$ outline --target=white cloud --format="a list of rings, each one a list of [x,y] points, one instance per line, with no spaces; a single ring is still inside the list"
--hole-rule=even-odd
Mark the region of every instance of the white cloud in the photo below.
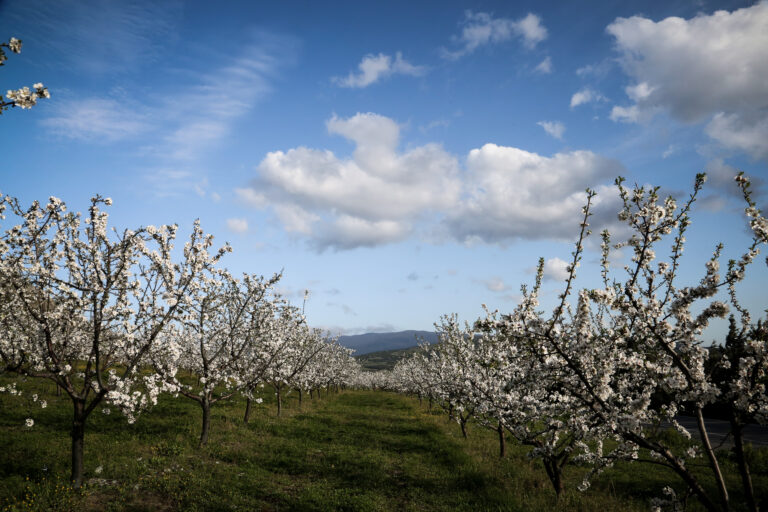
[[[518,239],[546,239],[571,240],[578,228],[581,209],[585,202],[585,188],[591,187],[599,193],[595,200],[592,221],[595,233],[599,228],[615,221],[619,207],[614,188],[600,185],[622,173],[623,168],[618,162],[601,157],[589,151],[574,151],[547,157],[516,148],[487,144],[481,148],[470,151],[467,161],[467,182],[465,186],[465,199],[460,206],[446,213],[448,226],[454,237],[465,242],[480,241],[491,243],[510,241]]]
[[[557,139],[562,140],[562,137],[565,130],[565,127],[563,123],[559,121],[540,121],[536,124],[543,128],[547,134]]]
[[[741,150],[757,158],[768,159],[768,108],[752,113],[726,114],[722,112],[716,114],[706,127],[706,133],[727,147]]]
[[[553,70],[552,59],[548,56],[538,64],[534,69],[534,71],[543,74],[550,74]]]
[[[679,150],[679,146],[676,144],[670,144],[667,148],[662,154],[662,158],[665,159],[671,156]]]
[[[54,105],[52,115],[40,123],[51,132],[60,137],[99,143],[108,143],[141,135],[149,126],[149,121],[146,115],[139,112],[143,109],[130,106],[111,98],[91,98],[79,100],[64,100]]]
[[[583,88],[572,95],[570,102],[570,107],[573,108],[580,105],[601,100],[605,100],[605,97],[600,93],[589,88]]]
[[[460,185],[458,179],[459,167],[456,159],[434,143],[398,152],[400,128],[392,119],[367,112],[345,119],[334,117],[327,122],[328,131],[353,141],[356,146],[351,158],[339,158],[331,152],[301,147],[268,153],[258,167],[259,177],[252,188],[235,190],[238,197],[257,207],[271,206],[286,229],[309,236],[318,249],[333,247],[339,249],[388,243],[403,239],[411,233],[414,222],[423,216],[455,205],[459,201]]]
[[[129,139],[145,142],[141,153],[169,162],[174,166],[193,160],[208,148],[226,138],[236,120],[249,112],[270,90],[269,82],[284,62],[289,60],[295,42],[291,39],[264,34],[255,34],[251,40],[240,45],[238,53],[233,57],[219,57],[218,66],[207,66],[204,72],[196,73],[195,78],[180,82],[171,93],[144,94],[138,102],[123,89],[115,88],[108,97],[88,98],[62,101],[59,108],[53,108],[51,116],[40,123],[52,133],[58,136],[90,142],[107,143]],[[226,85],[230,92],[222,92],[222,83]]]
[[[340,158],[332,152],[301,147],[268,153],[258,166],[258,176],[251,187],[235,190],[237,197],[256,208],[270,208],[286,230],[306,238],[318,249],[347,249],[393,243],[440,226],[443,235],[464,242],[504,243],[520,239],[548,239],[571,240],[578,227],[578,218],[585,200],[584,188],[592,187],[601,192],[595,203],[593,224],[602,226],[615,220],[618,204],[614,188],[601,185],[624,171],[619,164],[588,151],[574,151],[545,157],[516,148],[489,144],[469,152],[465,170],[461,170],[457,158],[438,145],[431,144],[398,151],[400,128],[392,119],[369,113],[342,119],[334,117],[327,122],[329,132],[343,136],[356,143],[351,158]]]
[[[542,25],[539,17],[531,13],[520,19],[514,20],[507,18],[494,18],[488,13],[474,13],[470,11],[466,11],[461,35],[452,39],[462,47],[452,52],[443,48],[443,57],[450,59],[456,59],[473,52],[479,47],[490,44],[496,44],[510,40],[515,37],[520,37],[526,47],[533,48],[540,42],[547,38],[548,34],[547,29]]]
[[[610,115],[610,120],[633,123],[639,122],[641,116],[641,112],[637,105],[626,107],[616,105],[612,107]]]
[[[403,59],[401,53],[397,52],[394,60],[388,55],[381,53],[377,55],[369,54],[364,56],[358,67],[359,73],[350,72],[346,77],[333,77],[333,81],[342,87],[355,88],[363,88],[377,82],[382,79],[395,74],[401,74],[415,76],[419,76],[424,74],[427,69],[423,66],[416,66]]]
[[[247,220],[243,218],[231,218],[226,220],[226,225],[229,230],[235,233],[242,234],[247,233],[249,228]]]
[[[715,115],[707,129],[707,133],[725,146],[741,150],[759,158],[768,157],[768,137],[765,138],[768,97],[768,2],[763,2],[731,12],[721,10],[709,15],[701,14],[691,19],[672,17],[656,22],[643,17],[618,18],[606,28],[615,39],[622,67],[634,83],[627,88],[628,97],[635,103],[616,112],[615,120],[636,121],[660,111],[669,112],[675,119],[687,123],[699,123]]]
[[[557,257],[546,259],[544,266],[544,274],[543,276],[545,280],[560,281],[565,281],[568,277],[569,273],[566,269],[568,265],[567,262]]]
[[[496,292],[503,292],[508,290],[509,286],[504,282],[502,278],[498,277],[493,277],[486,280],[481,281],[486,287],[489,291]]]

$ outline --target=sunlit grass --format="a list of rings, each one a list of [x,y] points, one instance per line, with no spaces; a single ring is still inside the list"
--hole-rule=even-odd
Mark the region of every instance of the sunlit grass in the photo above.
[[[624,465],[605,474],[584,494],[575,491],[583,468],[567,468],[568,492],[558,504],[543,469],[525,456],[526,448],[509,443],[507,459],[499,460],[496,433],[472,424],[467,441],[462,438],[458,426],[436,410],[430,412],[415,399],[389,393],[365,391],[347,391],[310,400],[306,395],[300,410],[295,392],[288,395],[283,418],[277,418],[272,389],[260,390],[265,403],[257,406],[248,425],[243,424],[244,399],[218,404],[213,408],[211,439],[207,447],[197,449],[201,411],[193,401],[168,396],[131,426],[117,411],[108,416],[96,412],[89,421],[85,447],[86,487],[80,492],[68,487],[71,404],[66,396],[55,397],[52,385],[25,382],[23,397],[0,395],[0,509],[5,510],[462,510],[647,510],[649,499],[675,477],[644,465]],[[26,398],[30,392],[44,394],[50,406],[42,410]],[[766,485],[765,473],[756,476],[755,488]],[[34,417],[34,428],[23,427],[25,418]]]

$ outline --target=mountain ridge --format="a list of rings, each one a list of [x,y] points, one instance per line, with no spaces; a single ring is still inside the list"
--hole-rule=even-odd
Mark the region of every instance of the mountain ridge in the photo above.
[[[437,333],[430,331],[408,330],[403,331],[379,333],[367,333],[355,335],[344,335],[339,337],[339,342],[342,346],[356,350],[354,355],[357,356],[373,352],[404,349],[414,347],[423,339],[427,341],[431,344],[437,342]]]

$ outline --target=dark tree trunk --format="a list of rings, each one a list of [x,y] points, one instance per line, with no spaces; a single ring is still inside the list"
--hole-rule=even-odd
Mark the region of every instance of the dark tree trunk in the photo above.
[[[742,484],[750,511],[754,512],[758,511],[757,505],[755,499],[749,468],[744,451],[743,441],[742,426],[732,414],[731,419],[731,424],[735,447],[735,452],[741,477]]]
[[[85,403],[81,400],[74,400],[74,411],[71,438],[72,436],[72,457],[71,480],[74,488],[79,488],[83,485],[84,451],[84,436],[86,415],[85,414]]]
[[[505,432],[500,421],[497,428],[499,439],[499,457],[504,459],[505,455]]]
[[[206,445],[208,441],[209,437],[210,423],[210,409],[211,405],[207,397],[204,397],[201,403],[202,411],[203,412],[202,419],[202,430],[200,439],[199,444],[200,447]]]
[[[466,427],[467,421],[464,417],[460,415],[459,417],[459,421],[463,438],[467,440],[467,431]]]
[[[280,387],[276,387],[277,403],[277,416],[279,417],[281,416],[282,404],[281,388]]]
[[[555,491],[558,501],[564,490],[564,483],[562,479],[562,471],[556,460],[555,460],[550,457],[545,457],[543,461],[545,469]]]
[[[729,510],[729,496],[718,461],[710,442],[708,432],[704,423],[702,407],[696,407],[696,416],[701,440],[704,447],[705,453],[709,459],[710,467],[717,483],[723,510]]]
[[[250,416],[252,408],[252,400],[249,398],[247,398],[246,407],[244,417],[244,423],[249,423]]]
[[[310,387],[309,394],[311,400],[314,399],[313,393],[313,389],[311,388]]]
[[[302,390],[300,387],[298,390],[298,397],[299,407],[301,407],[302,403],[302,394],[303,396]]]
[[[433,406],[433,400],[431,396],[430,395],[429,401],[428,410],[431,411]]]

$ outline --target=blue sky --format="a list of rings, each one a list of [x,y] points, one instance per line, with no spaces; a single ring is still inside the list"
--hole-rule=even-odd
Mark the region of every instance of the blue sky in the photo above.
[[[539,256],[547,258],[544,306],[552,307],[577,230],[584,187],[599,191],[594,227],[616,226],[615,176],[623,175],[632,183],[659,185],[680,198],[690,190],[695,174],[705,169],[711,177],[695,210],[681,283],[697,281],[717,240],[726,243],[725,257],[738,257],[749,240],[731,178],[737,168],[754,177],[761,205],[768,160],[768,2],[383,2],[230,2],[213,10],[209,2],[0,1],[0,37],[23,39],[23,53],[10,56],[0,75],[2,91],[43,81],[53,95],[30,111],[10,110],[0,118],[0,190],[28,202],[54,195],[81,211],[96,192],[112,198],[111,224],[122,227],[176,222],[185,230],[199,217],[205,229],[234,247],[225,264],[234,272],[285,273],[280,290],[298,303],[305,288],[312,292],[306,311],[311,324],[345,333],[430,328],[442,313],[458,312],[466,320],[482,314],[481,303],[500,310],[512,309]],[[765,307],[765,266],[759,261],[739,290],[756,314]],[[579,284],[597,286],[596,253],[588,253]]]

